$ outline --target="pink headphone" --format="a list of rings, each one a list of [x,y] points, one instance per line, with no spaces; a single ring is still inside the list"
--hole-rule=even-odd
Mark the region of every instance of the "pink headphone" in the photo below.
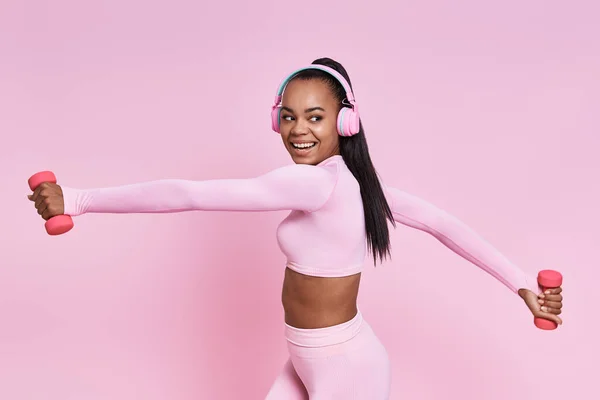
[[[283,93],[289,81],[295,77],[300,72],[312,69],[321,70],[327,72],[339,81],[345,90],[347,99],[351,107],[342,107],[337,118],[337,130],[339,135],[344,136],[351,136],[359,132],[360,124],[360,119],[356,103],[350,86],[343,76],[335,70],[326,66],[315,64],[297,70],[287,76],[279,86],[271,114],[272,124],[272,128],[275,132],[280,133],[280,123],[281,101]]]

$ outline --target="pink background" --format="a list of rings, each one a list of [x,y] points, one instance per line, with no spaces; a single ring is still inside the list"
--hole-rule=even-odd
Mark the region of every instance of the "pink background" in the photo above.
[[[555,332],[539,331],[522,301],[501,284],[423,233],[400,226],[392,237],[394,260],[365,272],[358,304],[391,354],[393,365],[392,399],[592,399],[600,354],[597,342],[599,324],[594,289],[600,277],[596,247],[600,236],[599,185],[600,6],[595,1],[414,1],[331,2],[221,1],[216,2],[80,1],[3,1],[0,5],[0,174],[5,229],[0,232],[0,398],[9,400],[126,399],[263,399],[286,358],[280,295],[284,261],[275,241],[275,227],[285,213],[194,213],[163,215],[87,215],[76,219],[75,231],[61,237],[49,237],[27,198],[26,179],[37,170],[52,169],[64,185],[87,188],[171,177],[194,179],[249,177],[291,162],[277,135],[270,131],[269,112],[274,92],[284,73],[325,55],[340,60],[350,70],[376,166],[387,183],[421,196],[458,216],[524,269],[533,274],[543,268],[558,268],[565,274],[565,324]]]

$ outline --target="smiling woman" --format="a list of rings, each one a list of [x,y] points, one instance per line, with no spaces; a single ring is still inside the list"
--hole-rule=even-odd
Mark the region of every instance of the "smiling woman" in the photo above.
[[[289,83],[283,97],[281,116],[280,131],[283,141],[295,162],[316,165],[321,161],[334,155],[339,155],[339,142],[336,128],[337,116],[341,107],[339,102],[331,96],[327,81],[314,79],[306,81],[296,79]]]
[[[46,183],[37,186],[30,197],[40,215],[46,220],[60,214],[75,216],[87,213],[170,213],[197,210],[232,211],[265,211],[288,210],[289,214],[278,227],[277,236],[280,247],[287,259],[282,294],[289,358],[267,394],[267,400],[319,400],[330,399],[389,400],[391,381],[390,361],[386,350],[357,307],[360,279],[368,249],[376,262],[389,256],[389,224],[397,223],[429,233],[454,252],[485,271],[522,298],[535,317],[561,322],[562,295],[560,286],[542,294],[536,281],[514,265],[458,219],[427,202],[405,192],[382,184],[371,161],[365,136],[348,74],[340,64],[330,59],[317,59],[309,66],[291,73],[279,86],[271,114],[273,129],[281,134],[282,142],[295,163],[250,179],[226,179],[201,181],[161,180],[116,187],[82,190]]]

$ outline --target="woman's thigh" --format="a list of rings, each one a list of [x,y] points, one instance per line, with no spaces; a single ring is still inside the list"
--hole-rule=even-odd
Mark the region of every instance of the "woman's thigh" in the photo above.
[[[297,374],[289,357],[284,365],[282,370],[271,387],[265,399],[266,400],[309,400],[309,397],[305,387]]]

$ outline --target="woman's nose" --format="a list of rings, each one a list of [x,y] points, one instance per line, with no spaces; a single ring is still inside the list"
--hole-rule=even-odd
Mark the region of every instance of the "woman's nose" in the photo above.
[[[296,120],[293,126],[292,125],[291,133],[300,135],[301,134],[307,134],[309,131],[307,122],[300,120]]]

